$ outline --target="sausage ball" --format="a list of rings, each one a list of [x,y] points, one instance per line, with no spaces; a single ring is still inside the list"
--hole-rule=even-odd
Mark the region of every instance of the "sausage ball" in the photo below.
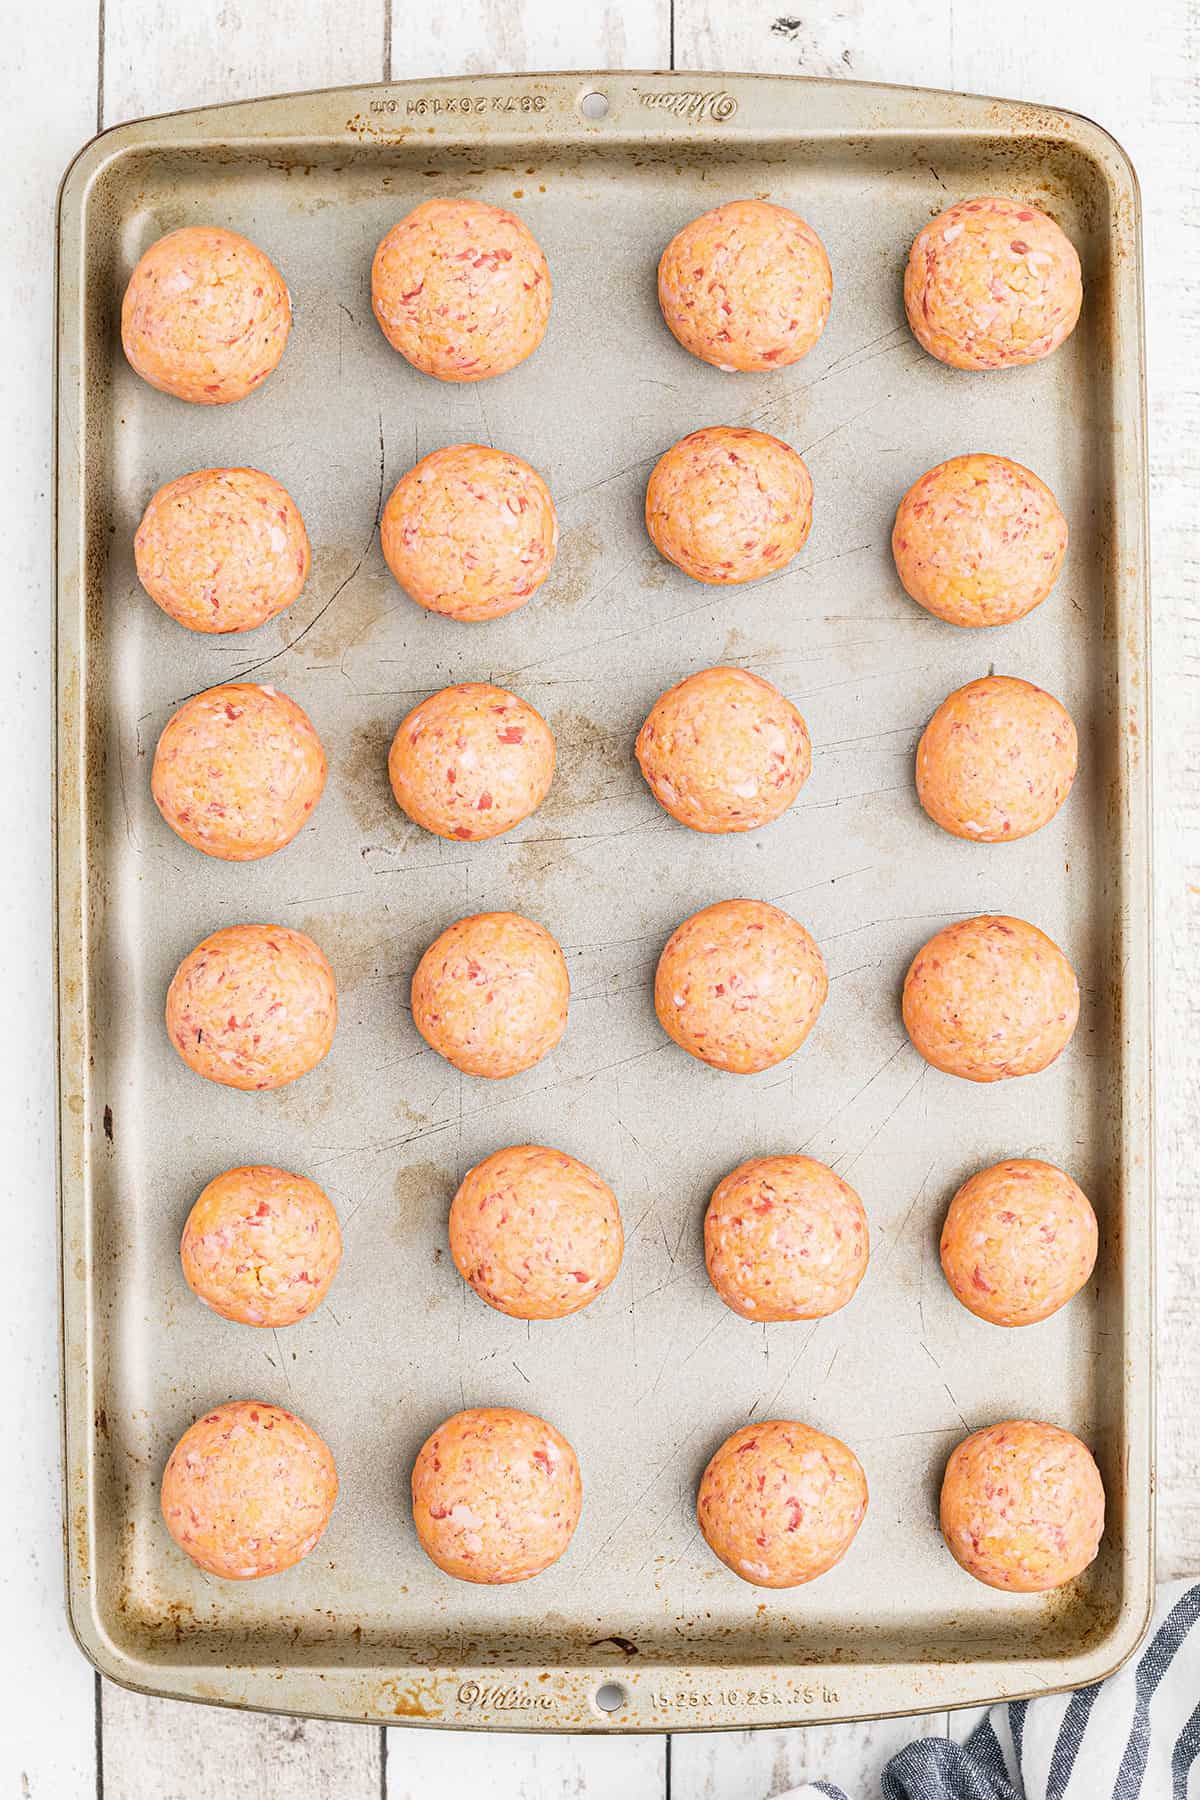
[[[195,1202],[183,1230],[180,1254],[184,1277],[199,1299],[222,1317],[243,1324],[272,1328],[293,1324],[311,1314],[325,1297],[341,1260],[342,1242],[336,1211],[323,1191],[312,1181],[274,1166],[234,1167],[210,1181]]]
[[[171,982],[166,999],[166,1025],[171,1044],[189,1067],[211,1081],[243,1090],[264,1090],[282,1087],[313,1069],[330,1050],[337,1019],[337,996],[332,969],[318,946],[305,934],[279,925],[243,924],[221,929],[198,944],[181,962]]]
[[[923,733],[916,755],[916,787],[923,809],[936,824],[957,837],[986,842],[1004,842],[1026,837],[1050,822],[1066,799],[1077,774],[1077,735],[1071,716],[1056,698],[1025,680],[991,675],[961,687],[940,704]]]
[[[1012,199],[990,196],[960,201],[927,224],[913,241],[904,278],[905,307],[912,331],[923,348],[944,363],[965,370],[1002,369],[1035,362],[1053,352],[1074,330],[1083,300],[1079,254],[1056,222],[1044,213]]]
[[[388,758],[389,779],[397,804],[418,825],[447,839],[479,840],[498,837],[530,815],[543,802],[553,779],[556,752],[552,731],[538,711],[516,695],[487,683],[469,683],[443,689],[413,709],[397,729]]]
[[[739,668],[716,667],[694,674],[669,689],[656,701],[637,738],[636,754],[642,773],[657,800],[676,820],[700,833],[727,833],[754,830],[779,818],[796,797],[811,772],[811,745],[806,723],[797,708],[766,679]]]
[[[159,738],[150,779],[153,798],[167,824],[186,843],[210,856],[227,861],[249,861],[268,856],[291,842],[310,816],[325,787],[326,761],[320,741],[307,715],[294,701],[273,688],[246,683],[221,685],[191,698],[174,714]]]
[[[1060,1169],[1039,1160],[1012,1159],[975,1173],[954,1195],[944,1223],[940,1248],[942,1267],[950,1287],[962,1304],[976,1316],[998,1326],[1017,1327],[1042,1321],[1063,1307],[1089,1280],[1097,1257],[1097,1221],[1090,1203],[1076,1183]]]
[[[393,227],[377,247],[372,266],[372,302],[375,316],[390,345],[421,371],[448,382],[470,382],[501,375],[525,360],[539,346],[547,327],[551,301],[551,279],[545,256],[531,232],[513,213],[475,199],[432,199],[417,206]]]
[[[772,1589],[799,1586],[825,1573],[844,1557],[865,1516],[868,1502],[867,1482],[859,1461],[844,1443],[798,1421],[766,1421],[742,1428],[725,1441],[704,1470],[698,1491],[697,1514],[701,1532],[717,1557],[745,1581]]]
[[[1079,1011],[1079,989],[1073,969],[1061,950],[1042,931],[1017,917],[983,916],[954,923],[933,936],[914,958],[905,978],[902,1006],[904,1024],[916,1049],[935,1068],[979,1083],[1041,1072],[1058,1057],[1074,1033]]]
[[[381,519],[381,543],[390,571],[407,594],[426,609],[457,620],[475,622],[499,618],[523,605],[546,579],[555,557],[559,533],[555,508],[545,481],[530,465],[511,453],[468,443],[430,453],[402,477],[389,498]]]
[[[743,1317],[762,1322],[821,1318],[839,1310],[851,1300],[866,1270],[869,1246],[867,1216],[857,1193],[829,1167],[802,1154],[755,1158],[740,1165],[720,1182],[709,1201],[704,1228],[706,1267],[714,1288],[726,1305]]]
[[[897,511],[891,539],[896,568],[906,593],[926,610],[951,623],[969,627],[1003,625],[1022,618],[1046,599],[1059,575],[1067,547],[1068,527],[1051,490],[1027,468],[1006,458],[989,454],[972,454],[953,458],[924,473],[905,494]]]
[[[290,298],[283,277],[265,253],[238,233],[219,227],[185,227],[159,238],[140,259],[126,288],[121,315],[122,342],[127,359],[136,372],[153,387],[190,402],[209,406],[243,399],[269,376],[283,355],[291,325]]]
[[[940,1501],[940,1529],[953,1556],[965,1571],[990,1587],[1015,1592],[1041,1592],[1061,1586],[1082,1572],[1095,1559],[1104,1528],[1105,1498],[1101,1477],[1089,1449],[1072,1433],[1047,1423],[1012,1419],[975,1432],[955,1448],[946,1467]]]
[[[806,1039],[828,994],[828,979],[823,957],[808,931],[788,913],[763,901],[734,898],[706,908],[684,921],[670,936],[657,965],[654,993],[655,1007],[660,1024],[674,1041],[696,1058],[728,1072],[747,1073],[763,1070],[791,1055]]]
[[[530,1579],[559,1559],[569,1544],[582,1510],[582,1486],[579,1464],[572,1446],[552,1425],[537,1417],[512,1408],[471,1408],[451,1416],[424,1442],[412,1472],[413,1516],[419,1541],[430,1559],[447,1574],[473,1583],[500,1584]]]
[[[279,1407],[260,1401],[227,1402],[202,1416],[183,1434],[168,1458],[161,1485],[161,1509],[166,1527],[180,1548],[204,1571],[231,1581],[257,1579],[290,1569],[314,1548],[326,1528],[337,1497],[338,1481],[333,1456],[321,1437],[303,1421]]]
[[[611,1284],[621,1264],[624,1232],[614,1192],[591,1168],[564,1152],[540,1146],[519,1145],[497,1151],[469,1171],[453,1199],[449,1219],[449,1247],[460,1274],[484,1301],[498,1311],[522,1319],[558,1319],[574,1313],[591,1303]]]
[[[832,273],[824,246],[815,231],[788,208],[760,200],[740,200],[720,206],[687,224],[668,244],[658,266],[658,293],[664,320],[680,344],[698,358],[725,371],[764,371],[795,363],[813,349],[827,322],[832,296]]]
[[[811,529],[813,489],[807,466],[791,447],[770,435],[743,427],[715,426],[701,429],[677,442],[656,464],[647,487],[645,513],[647,530],[658,552],[692,578],[708,584],[735,584],[759,579],[783,568],[802,547]]]
[[[457,921],[440,934],[422,956],[413,977],[411,999],[414,1024],[432,1048],[465,1073],[497,1080],[533,1067],[556,1046],[567,1024],[570,983],[562,950],[542,925],[512,912],[477,914]]]
[[[152,496],[137,531],[133,547],[140,584],[166,614],[193,631],[212,634],[252,630],[292,605],[303,589],[310,569],[310,546],[300,512],[287,490],[270,476],[249,468],[200,469],[167,483]]]

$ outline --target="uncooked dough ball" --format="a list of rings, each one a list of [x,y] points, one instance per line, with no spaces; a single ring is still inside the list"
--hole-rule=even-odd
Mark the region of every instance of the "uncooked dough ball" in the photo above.
[[[478,622],[499,618],[523,605],[548,576],[556,554],[558,527],[553,501],[543,478],[527,463],[513,454],[468,442],[430,453],[401,478],[386,504],[381,522],[381,545],[390,570],[407,594],[426,609],[460,621]]]
[[[449,1247],[458,1270],[484,1301],[500,1312],[522,1319],[558,1319],[582,1310],[609,1286],[621,1265],[624,1235],[618,1205],[612,1190],[591,1168],[562,1151],[535,1145],[518,1145],[497,1151],[469,1171],[453,1199],[449,1219]]]
[[[811,744],[805,721],[795,706],[764,678],[738,668],[716,667],[689,676],[659,697],[642,727],[636,742],[637,761],[656,799],[676,820],[701,833],[728,833],[753,830],[778,818],[796,798],[811,769]]]
[[[715,904],[689,917],[673,932],[662,953],[656,971],[654,997],[658,1021],[673,1040],[692,1055],[722,1070],[743,1073],[760,1071],[790,1056],[806,1039],[828,994],[828,979],[822,954],[806,929],[789,914],[766,902],[735,898]]]
[[[271,924],[243,924],[222,929],[203,940],[181,962],[167,992],[166,1023],[170,1041],[188,1067],[211,1081],[243,1090],[275,1089],[291,1082],[317,1066],[331,1046],[337,1019],[337,996],[332,969],[318,946],[302,932]]]
[[[568,1441],[547,1421],[512,1408],[471,1408],[451,1416],[429,1437],[418,1455],[412,1474],[413,1515],[419,1542],[432,1561],[447,1574],[469,1582],[495,1584],[523,1581],[540,1573],[563,1555],[575,1530],[582,1507],[582,1484],[577,1456]]]
[[[192,403],[211,405],[241,400],[265,380],[283,356],[291,325],[290,298],[283,277],[265,253],[239,234],[219,227],[185,227],[161,237],[145,252],[132,274],[122,305],[121,330],[125,353],[134,370],[153,387]]]
[[[339,1490],[333,1455],[319,1435],[299,1418],[270,1403],[248,1400],[225,1403],[202,1416],[183,1434],[167,1461],[161,1485],[161,1511],[168,1530],[181,1549],[203,1570],[227,1580],[249,1580],[276,1574],[294,1566],[314,1548],[327,1526]]]
[[[910,488],[899,505],[892,533],[892,549],[899,578],[909,596],[931,613],[951,623],[969,627],[1003,625],[1022,618],[1046,599],[1059,575],[1067,546],[1068,526],[1051,491],[1034,473],[1016,462],[990,453],[957,456],[927,471]]]
[[[801,1585],[827,1572],[845,1555],[865,1516],[868,1502],[867,1482],[859,1461],[844,1443],[798,1421],[766,1421],[742,1428],[725,1441],[706,1467],[698,1491],[697,1512],[701,1532],[717,1557],[746,1582],[778,1589]]]
[[[762,1322],[821,1318],[839,1310],[851,1300],[867,1267],[869,1236],[866,1213],[857,1193],[825,1164],[803,1155],[782,1155],[750,1159],[725,1176],[714,1191],[706,1213],[704,1231],[706,1263],[711,1282],[725,1304],[745,1318]]]
[[[957,837],[991,843],[1025,838],[1051,821],[1069,794],[1077,769],[1077,735],[1071,717],[1056,698],[1027,682],[1006,676],[988,676],[959,688],[942,702],[924,731],[916,755],[916,786],[921,805],[933,821]]]
[[[813,489],[807,466],[791,447],[770,435],[744,427],[714,426],[701,429],[677,442],[656,464],[647,487],[645,513],[647,531],[659,553],[696,580],[710,584],[734,584],[758,579],[783,568],[805,543],[811,529]]]
[[[444,689],[413,709],[397,729],[388,758],[389,778],[397,803],[418,825],[443,837],[462,841],[496,838],[529,816],[545,800],[555,769],[555,742],[549,726],[537,710],[509,691],[486,683],[470,683]]]
[[[166,823],[189,845],[223,861],[247,861],[266,857],[291,842],[310,816],[325,787],[326,761],[320,741],[307,715],[294,701],[273,688],[244,683],[223,685],[192,697],[173,715],[159,738],[151,778],[152,795]]]
[[[248,1325],[275,1328],[295,1323],[311,1314],[325,1297],[341,1260],[342,1242],[336,1211],[322,1189],[310,1180],[273,1166],[231,1168],[208,1183],[194,1204],[183,1230],[180,1255],[184,1277],[198,1298],[224,1318]]]
[[[948,1283],[960,1302],[976,1316],[999,1326],[1016,1327],[1043,1321],[1064,1306],[1089,1281],[1097,1256],[1097,1221],[1090,1203],[1076,1183],[1060,1169],[1039,1160],[1012,1159],[979,1171],[964,1183],[951,1202],[941,1236],[941,1263]]]
[[[412,978],[412,1021],[432,1048],[465,1073],[496,1079],[514,1075],[535,1065],[555,1047],[566,1028],[570,987],[565,961],[557,941],[539,924],[513,912],[467,916],[447,928],[425,951]]]
[[[547,327],[551,301],[551,278],[544,254],[530,231],[513,213],[474,199],[448,198],[425,201],[400,220],[377,246],[372,268],[372,300],[375,316],[388,342],[419,370],[449,382],[476,381],[505,373],[527,358],[539,346]]]
[[[1061,1586],[1082,1572],[1095,1559],[1104,1528],[1105,1498],[1101,1477],[1089,1449],[1072,1433],[1047,1423],[1012,1419],[975,1432],[956,1447],[947,1464],[941,1492],[940,1523],[947,1546],[962,1568],[989,1587],[1018,1592],[1041,1592]]]
[[[168,615],[191,630],[209,634],[240,632],[255,628],[290,606],[302,591],[310,569],[310,546],[300,512],[285,488],[269,476],[248,467],[195,470],[164,485],[152,496],[136,533],[134,546],[137,575],[146,592]]]
[[[1079,989],[1073,969],[1061,950],[1042,931],[1017,917],[983,916],[954,923],[932,937],[914,958],[905,978],[902,1007],[904,1024],[915,1047],[935,1068],[979,1083],[1038,1073],[1054,1061],[1071,1039],[1079,1014]]]
[[[832,296],[832,276],[828,257],[818,234],[793,211],[761,199],[726,203],[688,223],[669,243],[659,262],[658,293],[665,323],[683,347],[702,360],[726,371],[768,371],[797,361],[812,350],[827,322]]]
[[[960,369],[991,370],[1033,363],[1054,351],[1074,329],[1082,304],[1080,257],[1057,223],[1044,213],[1012,199],[990,196],[962,201],[936,217],[919,232],[912,245],[904,280],[905,307],[913,333],[924,349],[943,362]]]

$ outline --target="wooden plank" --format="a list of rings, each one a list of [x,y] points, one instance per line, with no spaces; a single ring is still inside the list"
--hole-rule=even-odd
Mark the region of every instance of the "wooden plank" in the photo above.
[[[225,0],[198,0],[183,7],[163,7],[154,0],[106,0],[101,100],[105,125],[146,115],[270,94],[378,80],[384,72],[387,25],[385,0],[304,0],[293,15],[258,1],[232,6]]]
[[[0,286],[0,407],[11,452],[0,494],[0,522],[9,573],[4,719],[6,759],[20,774],[4,784],[3,831],[13,849],[0,866],[0,929],[5,947],[5,1031],[0,1047],[0,1088],[13,1161],[7,1186],[20,1205],[20,1225],[6,1248],[6,1293],[0,1350],[6,1429],[0,1444],[0,1488],[9,1498],[10,1531],[0,1584],[5,1629],[0,1640],[0,1785],[6,1794],[40,1800],[91,1793],[94,1779],[94,1677],[70,1638],[63,1603],[58,1398],[59,1368],[54,1180],[56,1130],[54,1052],[49,1004],[51,977],[51,886],[48,802],[52,706],[50,646],[50,528],[53,206],[60,173],[96,124],[96,0],[47,0],[43,6],[18,8],[9,19],[3,87],[10,146],[4,202],[7,279]]]
[[[622,4],[587,7],[548,0],[435,0],[418,13],[405,0],[393,0],[392,73],[395,79],[423,76],[550,70],[669,67],[670,54],[670,0],[627,0]]]
[[[386,1800],[463,1800],[463,1796],[486,1795],[488,1800],[611,1800],[662,1800],[666,1792],[664,1739],[651,1737],[533,1737],[518,1733],[457,1733],[419,1729],[390,1730],[387,1734]]]
[[[918,1737],[944,1734],[947,1714],[936,1714],[842,1726],[814,1726],[796,1729],[704,1734],[682,1734],[672,1737],[669,1800],[763,1800],[809,1781],[822,1779],[838,1785],[854,1800],[878,1793],[881,1770],[895,1753]]]
[[[146,1698],[105,1684],[102,1749],[104,1800],[227,1800],[232,1790],[260,1800],[378,1800],[381,1785],[379,1732],[371,1727],[238,1713],[225,1709]]]

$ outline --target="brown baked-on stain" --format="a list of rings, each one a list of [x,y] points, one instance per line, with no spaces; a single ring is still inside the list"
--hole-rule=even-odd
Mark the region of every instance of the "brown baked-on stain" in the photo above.
[[[448,1215],[456,1184],[453,1175],[430,1159],[421,1159],[398,1168],[393,1181],[395,1231],[402,1243],[407,1245],[412,1238],[428,1236],[432,1214],[442,1226]]]
[[[624,736],[603,726],[586,714],[567,706],[550,713],[549,720],[556,742],[557,761],[554,781],[545,801],[534,818],[534,823],[547,818],[558,819],[568,811],[597,804],[608,797],[616,773],[630,775],[632,764],[631,747]]]
[[[114,1124],[113,1113],[111,1105],[105,1105],[103,1113],[103,1129],[105,1137],[110,1145],[114,1142]]]
[[[397,805],[390,786],[387,764],[392,737],[406,709],[402,702],[397,704],[394,719],[380,719],[354,727],[347,744],[327,746],[330,768],[342,796],[358,827],[375,842],[390,849],[410,823]]]
[[[587,599],[596,583],[596,566],[603,552],[603,541],[595,525],[585,522],[562,531],[552,569],[538,600],[540,607],[550,604],[572,607]]]
[[[402,597],[381,556],[374,522],[369,540],[355,544],[314,546],[312,568],[302,599],[280,617],[281,649],[293,644],[304,665],[339,662],[350,649],[359,649],[370,630]],[[280,684],[287,686],[283,668],[279,672]]]
[[[312,938],[326,956],[333,970],[339,998],[343,998],[366,980],[397,980],[408,971],[386,909],[365,907],[362,912],[321,910],[294,920],[289,911],[288,923]]]

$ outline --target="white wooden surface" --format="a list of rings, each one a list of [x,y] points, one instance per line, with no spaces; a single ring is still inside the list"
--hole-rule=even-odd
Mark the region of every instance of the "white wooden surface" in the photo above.
[[[1002,10],[954,0],[812,0],[618,0],[587,8],[560,0],[303,0],[283,14],[275,0],[41,0],[10,17],[1,87],[9,145],[3,176],[7,259],[0,294],[0,412],[9,436],[0,520],[10,574],[0,727],[9,775],[1,785],[0,927],[10,1028],[0,1043],[0,1090],[10,1182],[0,1387],[5,1403],[0,1469],[8,1529],[0,1572],[0,1795],[42,1800],[204,1800],[233,1791],[282,1800],[448,1800],[479,1792],[500,1800],[619,1795],[636,1800],[764,1800],[809,1774],[825,1774],[864,1796],[876,1794],[882,1763],[914,1734],[951,1729],[947,1716],[846,1727],[672,1739],[543,1739],[370,1729],[254,1718],[140,1699],[95,1681],[70,1643],[61,1608],[57,1456],[48,869],[50,324],[52,201],[60,169],[97,122],[304,86],[494,69],[669,66],[826,74],[990,91],[1071,106],[1103,121],[1131,150],[1142,177],[1147,233],[1156,671],[1158,1110],[1160,1173],[1160,1568],[1163,1575],[1200,1570],[1199,1321],[1194,1296],[1200,1253],[1200,1191],[1194,1147],[1200,1126],[1200,605],[1194,535],[1200,511],[1200,11],[1195,0],[1167,0],[1134,16],[1117,0],[1017,0]]]

